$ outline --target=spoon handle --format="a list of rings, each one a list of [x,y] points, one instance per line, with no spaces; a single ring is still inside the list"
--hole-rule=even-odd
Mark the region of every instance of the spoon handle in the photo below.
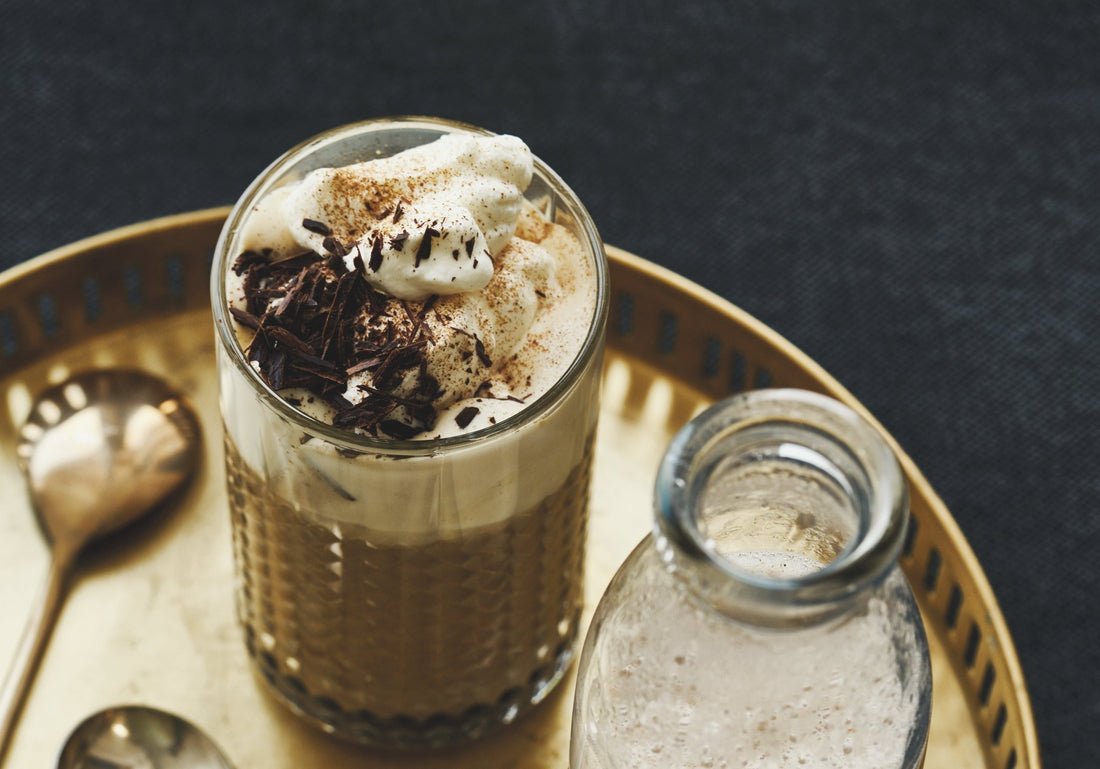
[[[21,710],[56,621],[66,592],[68,580],[77,550],[71,547],[57,546],[62,543],[56,543],[51,558],[46,581],[40,590],[20,640],[11,668],[0,692],[0,763],[4,758],[10,745]]]

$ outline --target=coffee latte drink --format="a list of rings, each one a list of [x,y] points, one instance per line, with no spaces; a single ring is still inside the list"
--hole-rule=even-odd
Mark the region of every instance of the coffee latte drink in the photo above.
[[[574,194],[518,140],[439,120],[380,120],[338,129],[292,150],[257,180],[232,212],[217,248],[212,291],[219,337],[219,370],[240,621],[256,667],[281,699],[326,730],[357,741],[394,746],[435,745],[471,738],[515,718],[551,691],[572,658],[582,600],[584,545],[606,307],[606,264],[596,230]]]

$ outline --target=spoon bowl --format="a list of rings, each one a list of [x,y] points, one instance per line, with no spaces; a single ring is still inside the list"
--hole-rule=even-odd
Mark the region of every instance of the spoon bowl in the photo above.
[[[58,757],[57,769],[233,769],[221,750],[202,730],[182,717],[151,707],[132,705],[108,708],[91,715],[77,726],[66,741]]]
[[[76,559],[91,542],[143,517],[189,480],[199,459],[200,427],[193,410],[176,390],[152,374],[129,370],[95,370],[78,375],[41,393],[20,433],[17,456],[28,483],[35,513],[50,544],[50,565],[44,587],[35,602],[9,674],[0,691],[0,760],[6,753],[18,716],[61,606]]]
[[[197,452],[198,424],[191,410],[184,405],[180,395],[157,377],[135,370],[98,370],[82,374],[42,392],[21,432],[16,454],[29,483],[39,521],[54,547],[70,542],[84,544],[138,519],[184,482],[193,470]]]

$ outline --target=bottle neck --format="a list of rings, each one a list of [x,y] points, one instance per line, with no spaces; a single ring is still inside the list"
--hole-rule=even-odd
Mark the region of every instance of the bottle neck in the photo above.
[[[734,619],[774,628],[820,623],[847,610],[886,575],[896,561],[908,520],[907,492],[897,460],[879,432],[848,407],[830,398],[803,390],[758,390],[722,401],[696,417],[675,436],[665,456],[657,477],[655,541],[662,561],[702,600]]]

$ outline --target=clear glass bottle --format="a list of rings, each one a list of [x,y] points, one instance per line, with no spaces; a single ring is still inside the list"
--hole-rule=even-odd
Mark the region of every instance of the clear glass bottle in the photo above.
[[[597,608],[582,654],[574,709],[571,745],[571,769],[620,769],[642,767],[839,767],[910,768],[922,765],[930,715],[931,678],[926,637],[914,597],[896,562],[908,521],[908,494],[895,456],[875,428],[835,399],[799,390],[760,390],[730,398],[706,410],[679,432],[666,452],[655,485],[655,527],[620,568]]]

